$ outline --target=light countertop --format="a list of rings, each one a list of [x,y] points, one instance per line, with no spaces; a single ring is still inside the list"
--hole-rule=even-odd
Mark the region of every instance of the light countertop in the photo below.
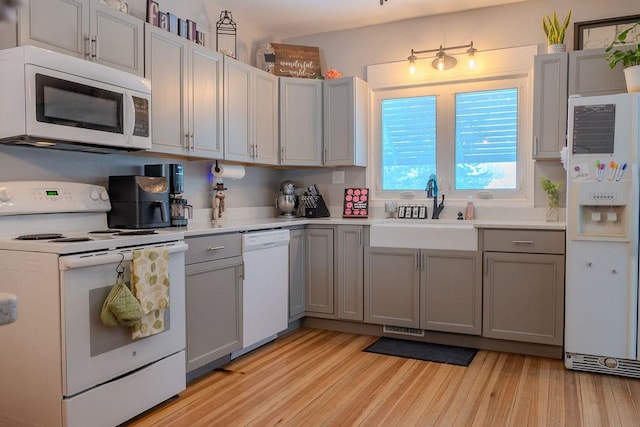
[[[240,219],[214,223],[207,221],[190,220],[188,227],[176,228],[184,232],[185,237],[234,232],[246,232],[266,229],[283,228],[290,228],[298,226],[315,225],[370,225],[391,220],[382,218],[368,218],[358,219],[334,217],[318,218],[306,218],[302,217],[291,219],[275,217]],[[536,220],[471,220],[476,228],[525,229],[558,230],[566,230],[566,222],[551,222]],[[404,222],[436,222],[439,220],[415,220],[393,219],[391,221]]]

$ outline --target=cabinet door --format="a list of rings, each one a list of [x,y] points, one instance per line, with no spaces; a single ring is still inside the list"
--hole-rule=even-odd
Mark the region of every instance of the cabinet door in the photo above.
[[[510,340],[553,345],[563,345],[564,305],[564,256],[559,255],[520,253],[484,252],[485,262],[483,308],[483,336]]]
[[[235,257],[222,260],[189,265],[186,268],[187,358],[187,373],[241,348],[242,342],[242,304],[241,257]]]
[[[278,77],[254,68],[254,88],[253,92],[254,118],[254,129],[253,133],[254,149],[254,163],[276,165],[279,163],[279,98]]]
[[[332,228],[308,228],[306,231],[306,260],[305,264],[306,274],[306,295],[305,312],[310,316],[317,314],[334,315],[334,236]]]
[[[20,10],[18,28],[18,41],[20,45],[33,45],[61,52],[72,56],[89,58],[89,34],[90,0],[30,0],[28,4]]]
[[[190,58],[189,64],[189,86],[190,100],[188,108],[191,145],[190,155],[204,158],[221,159],[223,155],[222,120],[222,109],[223,55],[215,52],[210,49],[198,46],[192,42],[189,42],[188,54]]]
[[[296,320],[304,315],[305,305],[305,259],[304,255],[305,243],[305,229],[294,229],[290,231],[289,256],[289,321]]]
[[[225,58],[224,63],[224,131],[225,159],[248,162],[252,160],[253,152],[253,136],[252,131],[253,113],[252,80],[253,76],[252,67],[241,62]]]
[[[152,124],[152,139],[153,143],[151,151],[172,154],[184,154],[189,147],[189,142],[187,126],[186,95],[185,91],[187,87],[186,52],[185,42],[178,37],[160,28],[145,24],[145,67],[146,77],[152,81],[153,95],[151,100]]]
[[[364,278],[364,321],[368,323],[415,328],[419,328],[419,250],[409,249],[370,247],[366,247],[364,261],[365,265]]]
[[[102,4],[97,0],[91,0],[91,17],[90,28],[92,36],[95,40],[93,47],[96,61],[108,66],[142,76],[144,75],[144,21]]]
[[[337,305],[337,317],[341,319],[363,321],[363,285],[364,259],[363,230],[362,226],[341,226],[337,228],[336,262],[337,264],[336,273]]]
[[[482,283],[481,260],[480,252],[448,251],[422,251],[420,295],[420,329],[481,335],[482,307]]]
[[[283,77],[280,81],[280,136],[281,164],[295,166],[322,166],[322,81],[306,79]]]
[[[569,95],[593,96],[622,93],[626,93],[627,91],[622,65],[618,64],[614,69],[611,69],[607,60],[605,60],[606,53],[604,48],[600,49],[593,49],[573,51],[569,53],[569,68],[568,91]]]
[[[560,159],[560,149],[566,145],[567,95],[567,81],[568,59],[566,53],[536,55],[534,59],[534,110],[533,125],[534,148],[533,158],[538,159]]]
[[[367,166],[368,118],[368,86],[364,81],[356,77],[349,77],[340,79],[325,80],[323,89],[324,155],[324,166]]]

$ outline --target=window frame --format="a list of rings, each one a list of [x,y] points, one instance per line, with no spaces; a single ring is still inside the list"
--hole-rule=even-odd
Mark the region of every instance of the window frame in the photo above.
[[[492,205],[521,206],[533,206],[533,186],[526,184],[532,182],[533,168],[531,135],[532,129],[531,96],[532,88],[532,81],[530,73],[498,73],[484,77],[446,79],[433,83],[427,83],[374,88],[372,92],[372,133],[368,175],[369,187],[374,189],[371,195],[373,202],[384,200],[409,199],[421,199],[426,195],[421,191],[381,190],[382,168],[382,135],[381,104],[383,99],[432,95],[437,96],[437,128],[436,132],[437,138],[436,156],[437,174],[442,194],[446,194],[447,200],[456,203],[465,203],[469,196],[476,198],[490,196]],[[455,182],[455,93],[479,91],[514,87],[518,90],[517,173],[515,190],[508,189],[474,190],[454,190]]]

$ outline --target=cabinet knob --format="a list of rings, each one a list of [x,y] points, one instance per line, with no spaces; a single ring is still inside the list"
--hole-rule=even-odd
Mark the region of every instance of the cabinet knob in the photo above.
[[[586,265],[587,267],[591,267],[592,266],[592,262],[587,262]]]
[[[611,273],[615,275],[616,273],[617,275],[617,270],[616,269],[612,269],[611,272]]]

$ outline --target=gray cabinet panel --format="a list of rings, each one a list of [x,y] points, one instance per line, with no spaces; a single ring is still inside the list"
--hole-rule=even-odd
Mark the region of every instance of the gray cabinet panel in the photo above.
[[[623,93],[627,92],[623,69],[621,63],[613,69],[610,69],[608,61],[604,59],[606,54],[604,48],[600,49],[594,49],[573,51],[569,53],[569,68],[568,91],[569,95],[591,96]]]
[[[534,60],[534,86],[533,103],[534,109],[533,122],[534,152],[533,157],[537,159],[558,159],[560,149],[566,145],[567,94],[567,82],[568,60],[566,53],[537,55]]]
[[[337,266],[336,270],[337,306],[338,304],[337,317],[341,319],[363,321],[363,277],[364,263],[363,230],[362,226],[341,226],[338,227],[336,251],[336,262]]]
[[[484,253],[486,265],[484,289],[483,326],[483,336],[487,337],[552,345],[563,345],[564,303],[564,256],[560,255],[489,252]]]
[[[305,243],[305,229],[292,229],[290,232],[289,255],[289,321],[296,320],[304,315],[305,307],[305,259],[304,255]]]
[[[420,278],[419,263],[419,250],[409,249],[365,247],[364,296],[364,319],[366,323],[415,328],[419,328],[419,282]]]
[[[222,260],[200,263],[186,266],[187,373],[241,348],[242,342],[242,283],[241,279],[242,261],[241,256]]]
[[[305,310],[308,316],[317,313],[328,315],[334,315],[334,230],[331,228],[308,228],[306,231],[306,240],[305,244],[306,250],[305,259],[306,281],[306,295]]]
[[[479,252],[443,251],[430,251],[422,250],[420,304],[420,325],[422,329],[480,335],[482,320],[482,285],[481,256]]]

